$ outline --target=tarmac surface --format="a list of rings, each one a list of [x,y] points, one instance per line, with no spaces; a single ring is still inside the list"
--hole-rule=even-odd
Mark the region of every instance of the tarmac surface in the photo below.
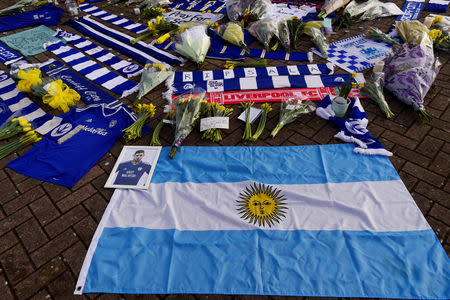
[[[29,147],[0,160],[0,299],[18,299],[172,299],[283,299],[292,297],[208,295],[138,295],[92,294],[73,296],[74,287],[88,247],[113,191],[103,187],[124,144],[118,141],[101,160],[71,189],[27,177],[4,167],[12,160],[26,152]],[[449,256],[450,250],[450,86],[450,54],[439,52],[439,58],[443,67],[425,99],[426,110],[435,117],[430,123],[420,124],[411,106],[405,105],[390,94],[385,94],[395,117],[391,120],[386,119],[378,107],[367,99],[361,100],[369,118],[368,131],[380,140],[383,145],[394,154],[390,159],[415,201],[439,239]],[[258,141],[247,145],[270,146],[308,145],[341,143],[332,136],[337,133],[337,127],[313,114],[306,115],[282,129],[274,140],[268,135],[278,122],[279,104],[275,103],[268,117],[266,128]],[[331,36],[331,41],[336,41],[362,33],[369,24],[385,31],[389,29],[395,18],[390,17],[356,24]],[[241,110],[235,105],[235,111],[231,117],[229,130],[223,130],[223,140],[219,145],[234,146],[245,145],[241,140],[244,127],[237,117]],[[163,117],[162,107],[166,104],[160,95],[166,88],[162,85],[143,98],[143,103],[153,103],[157,108],[157,114],[147,123],[153,128]],[[200,133],[194,131],[184,140],[184,145],[197,145],[212,146],[216,144],[201,139]],[[136,17],[129,10],[110,5],[105,10],[136,21]],[[164,128],[161,134],[161,141],[164,147],[172,144],[173,134],[169,128]],[[202,70],[223,69],[223,61],[207,59]],[[42,62],[56,57],[48,51],[28,59],[33,62]],[[302,39],[299,51],[306,51],[313,46],[306,36]],[[139,139],[132,145],[149,145],[151,132]],[[299,63],[270,60],[268,66],[275,66]],[[61,113],[50,109],[35,98],[31,98],[46,111],[55,114]],[[184,67],[176,66],[176,70],[195,70],[194,64],[186,63]],[[12,5],[16,0],[3,0],[0,8]],[[128,105],[135,99],[131,96],[121,100]],[[80,34],[70,27],[60,25],[61,29]],[[314,63],[324,63],[318,56],[314,56]],[[401,9],[405,1],[394,0]],[[430,13],[422,11],[420,21]],[[69,19],[65,12],[61,23]],[[24,30],[23,29],[1,34],[5,35]],[[0,69],[8,71],[4,65],[0,63]],[[318,299],[315,297],[295,297],[307,299]],[[114,51],[110,51],[120,57],[127,58]],[[346,73],[338,68],[335,73]],[[105,1],[93,4],[101,6]]]

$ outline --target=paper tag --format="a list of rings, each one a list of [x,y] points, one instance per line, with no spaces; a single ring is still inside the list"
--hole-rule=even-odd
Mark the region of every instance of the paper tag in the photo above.
[[[293,110],[295,107],[296,106],[292,104],[288,104],[286,107],[287,110]]]
[[[163,123],[169,124],[173,124],[176,123],[172,120],[167,119],[163,119]]]
[[[210,117],[206,118],[202,118],[200,121],[200,132],[210,129],[214,128],[225,129],[229,129],[229,118],[227,117]]]
[[[261,114],[262,110],[258,108],[250,107],[250,124],[252,124]],[[246,121],[246,110],[245,110],[239,115],[238,119],[244,122]]]

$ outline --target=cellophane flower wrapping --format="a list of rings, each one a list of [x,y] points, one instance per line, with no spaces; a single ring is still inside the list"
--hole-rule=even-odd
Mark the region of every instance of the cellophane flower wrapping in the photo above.
[[[324,58],[328,58],[328,54],[327,51],[329,47],[329,45],[326,38],[320,29],[319,29],[312,27],[309,32],[312,38],[313,43],[319,50],[324,57]]]
[[[172,145],[172,149],[169,155],[172,159],[174,157],[178,149],[181,145],[184,139],[191,133],[193,129],[200,117],[202,105],[206,105],[206,92],[202,89],[194,87],[190,93],[183,94],[179,96],[173,100],[173,104],[175,108],[175,118],[176,124],[175,128],[174,141]]]
[[[290,32],[287,20],[280,20],[278,23],[278,36],[277,34],[280,43],[286,51],[290,52],[291,49]]]
[[[296,120],[300,115],[315,111],[315,105],[311,101],[305,102],[301,100],[307,99],[304,97],[291,97],[284,100],[281,105],[280,118],[278,123],[271,133],[271,137],[275,137],[282,128],[286,125]]]
[[[207,26],[203,24],[192,24],[187,28],[185,29],[175,37],[175,47],[177,52],[194,62],[202,64],[206,56],[206,54],[211,44],[210,37],[206,33]]]
[[[269,18],[265,18],[258,21],[252,23],[247,29],[251,35],[255,37],[263,44],[265,48],[269,48],[269,45],[271,40],[274,36],[278,36],[279,33],[278,28],[278,23],[276,20]]]
[[[440,65],[439,60],[435,59],[433,52],[433,48],[422,44],[411,46],[405,44],[394,52],[387,55],[385,59],[385,80],[385,88],[392,92],[398,99],[408,105],[412,105],[415,111],[425,111],[424,103],[424,99],[427,93],[434,81],[439,71]]]
[[[243,29],[240,23],[236,22],[227,22],[229,23],[225,24],[219,26],[215,28],[215,32],[220,36],[226,41],[234,45],[241,47],[245,49],[248,49],[246,44],[245,43],[244,38],[244,34]]]
[[[396,23],[396,28],[402,40],[407,43],[415,45],[420,44],[432,47],[433,42],[431,38],[428,34],[429,30],[426,26],[419,21],[415,20],[416,21],[401,21]]]
[[[394,115],[391,110],[384,96],[383,89],[384,83],[384,79],[385,75],[384,72],[372,72],[371,76],[367,80],[362,90],[363,92],[367,93],[372,100],[377,103],[381,110],[386,116],[389,119],[393,117]]]
[[[173,74],[172,67],[166,64],[148,62],[145,67],[140,80],[139,84],[139,88],[138,99],[140,99],[157,86],[166,80],[170,76]]]
[[[271,1],[267,0],[226,0],[225,2],[227,10],[227,14],[228,18],[232,21],[238,21],[243,15],[246,9],[259,17],[261,17],[271,11],[272,5]]]
[[[360,20],[372,20],[376,18],[385,17],[395,15],[402,15],[403,11],[395,4],[391,2],[383,2],[376,0],[370,0],[365,2],[359,3],[353,1],[348,4],[343,13],[348,13],[351,17],[355,17],[361,15]]]

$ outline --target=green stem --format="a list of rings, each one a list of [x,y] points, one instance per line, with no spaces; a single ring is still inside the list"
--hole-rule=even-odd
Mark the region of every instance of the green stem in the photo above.
[[[169,156],[172,160],[173,159],[178,150],[178,147],[174,146],[173,145],[169,154]]]
[[[157,125],[154,130],[150,144],[150,146],[161,146],[161,143],[159,137],[161,131],[164,125],[164,123],[162,119]]]
[[[279,123],[278,123],[271,133],[272,138],[274,138],[278,133],[284,126],[283,124]]]
[[[251,130],[251,125],[249,121],[250,119],[250,107],[247,107],[246,112],[246,120],[245,129],[244,131],[243,140],[248,140],[250,139],[252,135]]]
[[[145,38],[149,37],[153,34],[150,32],[146,32],[148,33],[145,33],[142,35],[134,39],[130,40],[130,43],[133,45],[138,42],[144,39]]]
[[[265,125],[267,118],[267,112],[263,111],[256,131],[250,139],[252,141],[256,141],[262,133],[265,127]]]

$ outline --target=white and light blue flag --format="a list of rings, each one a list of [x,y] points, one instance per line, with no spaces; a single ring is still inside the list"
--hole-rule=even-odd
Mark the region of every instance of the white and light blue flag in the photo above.
[[[450,299],[450,260],[387,157],[353,154],[353,145],[338,145],[275,147],[183,147],[174,159],[168,159],[169,148],[162,149],[149,189],[145,191],[122,189],[116,190],[108,206],[92,241],[80,274],[75,293],[157,293],[248,294],[353,297],[368,297]]]

